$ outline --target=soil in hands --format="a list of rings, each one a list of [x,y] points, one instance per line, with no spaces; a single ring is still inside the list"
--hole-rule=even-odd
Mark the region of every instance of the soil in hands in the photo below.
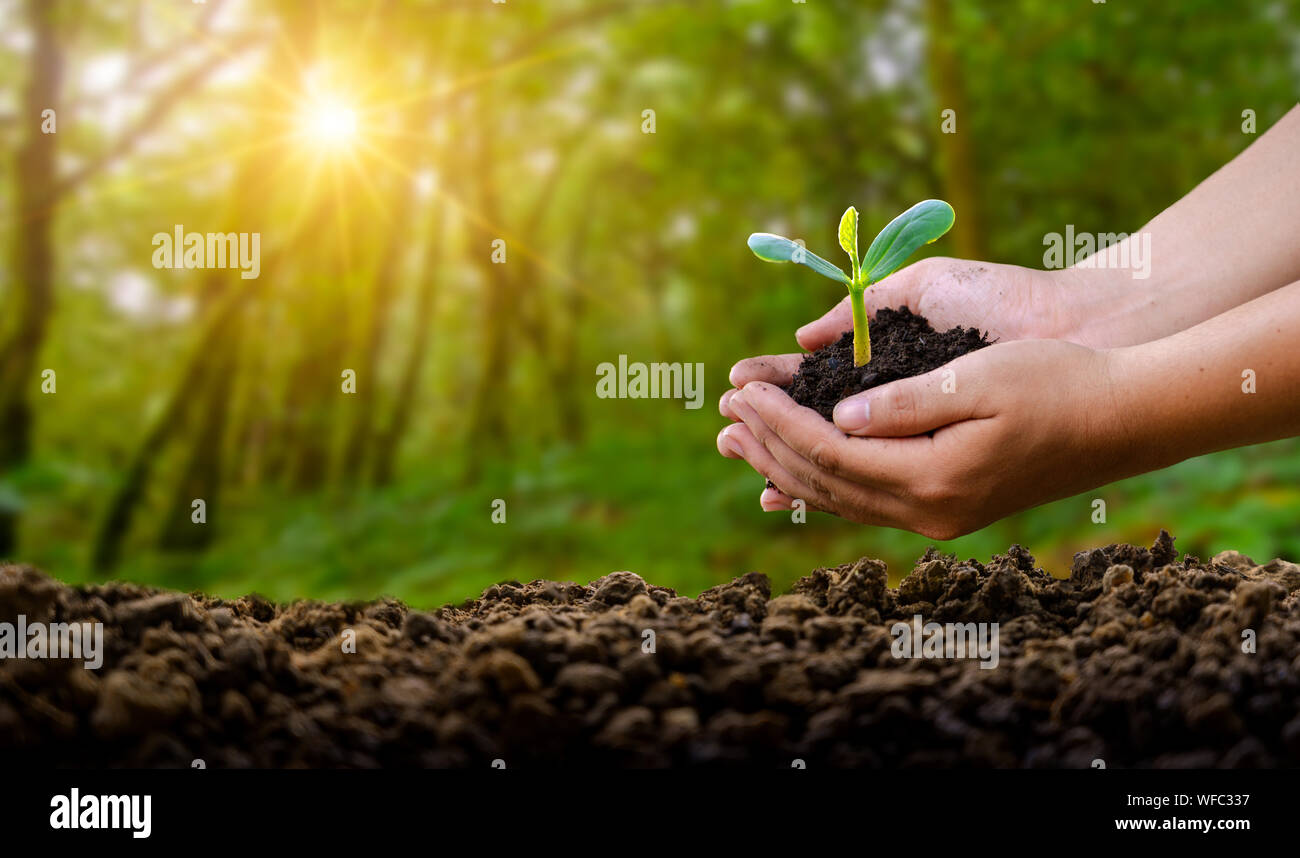
[[[786,390],[795,402],[815,410],[829,422],[835,405],[848,396],[900,379],[925,373],[938,368],[961,356],[991,344],[987,336],[973,328],[957,327],[938,333],[924,317],[902,307],[897,309],[882,308],[869,323],[872,357],[867,366],[857,367],[854,363],[852,331],[846,332],[838,341],[807,355]]]
[[[688,599],[628,572],[615,572],[586,585],[545,581],[493,585],[476,600],[426,613],[387,599],[366,604],[271,603],[254,595],[230,601],[119,584],[71,588],[27,567],[0,566],[0,622],[96,621],[105,623],[103,666],[93,672],[74,659],[6,658],[0,662],[0,753],[11,767],[177,766],[203,758],[207,767],[488,767],[499,758],[511,768],[558,766],[726,766],[784,768],[800,758],[810,767],[968,766],[1089,768],[1099,758],[1108,768],[1300,765],[1300,566],[1279,560],[1261,564],[1230,550],[1205,561],[1177,554],[1163,531],[1149,550],[1121,543],[1077,554],[1068,578],[1054,578],[1018,545],[985,563],[928,552],[896,589],[888,587],[885,564],[872,559],[816,570],[774,599],[767,578],[754,572]],[[896,628],[919,615],[926,624],[998,623],[998,666],[985,670],[978,658],[904,658],[895,653]]]

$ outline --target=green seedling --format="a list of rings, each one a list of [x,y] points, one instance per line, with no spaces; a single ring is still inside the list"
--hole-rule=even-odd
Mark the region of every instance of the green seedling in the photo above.
[[[787,238],[769,233],[755,233],[748,238],[748,245],[756,256],[767,262],[792,262],[804,265],[825,276],[848,287],[853,319],[855,366],[867,365],[871,357],[868,323],[864,299],[866,289],[898,269],[917,248],[936,240],[950,229],[956,214],[947,202],[932,199],[918,203],[891,221],[874,239],[860,261],[858,255],[858,212],[851,205],[843,215],[839,227],[839,243],[852,260],[852,275],[847,274],[837,266],[807,250],[800,244]]]

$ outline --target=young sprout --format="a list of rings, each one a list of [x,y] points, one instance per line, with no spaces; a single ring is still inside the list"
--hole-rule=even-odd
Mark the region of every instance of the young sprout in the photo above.
[[[790,239],[767,233],[755,233],[748,238],[748,245],[755,255],[764,261],[799,263],[845,285],[849,290],[853,321],[855,366],[867,365],[871,357],[868,323],[863,296],[867,288],[897,270],[916,249],[937,239],[950,229],[956,214],[947,202],[932,199],[918,203],[891,221],[875,238],[860,261],[858,257],[858,212],[851,205],[843,215],[839,227],[839,244],[851,258],[851,275]]]

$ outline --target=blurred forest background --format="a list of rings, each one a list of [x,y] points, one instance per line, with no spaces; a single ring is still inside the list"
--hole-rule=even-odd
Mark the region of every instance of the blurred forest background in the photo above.
[[[1242,110],[1256,110],[1261,133],[1295,103],[1300,86],[1300,6],[1290,2],[1093,3],[1089,0],[731,0],[243,0],[0,0],[0,237],[0,556],[35,564],[70,582],[115,577],[230,596],[256,589],[274,598],[398,596],[424,606],[464,598],[497,580],[547,577],[583,581],[623,568],[688,594],[756,569],[782,588],[811,569],[873,554],[904,573],[931,540],[814,515],[803,525],[758,509],[762,478],[715,453],[716,401],[737,358],[793,349],[793,330],[842,297],[835,284],[755,262],[744,243],[750,231],[780,231],[832,250],[839,213],[856,204],[869,234],[912,202],[936,195],[955,204],[958,226],[929,252],[1041,266],[1045,232],[1134,230],[1256,139],[1242,130]],[[1076,549],[1119,540],[1148,543],[1162,525],[1194,554],[1234,548],[1261,558],[1300,554],[1300,445],[1286,442],[1205,458],[1033,510],[940,547],[980,559],[1020,541],[1059,575]],[[679,400],[598,400],[595,367],[624,353],[632,360],[704,363],[706,406],[688,411]],[[261,277],[244,280],[237,269],[155,270],[151,238],[180,224],[188,231],[261,233]],[[958,134],[940,134],[940,112],[956,109]],[[1107,500],[1108,523],[1092,523],[1092,498]],[[205,499],[207,524],[191,523],[194,498]],[[493,240],[506,241],[507,264],[492,264]],[[507,523],[492,523],[493,500],[506,501]],[[55,110],[57,133],[42,133],[44,110]],[[345,369],[356,371],[356,393],[341,392]],[[56,371],[56,393],[42,392],[44,370]]]

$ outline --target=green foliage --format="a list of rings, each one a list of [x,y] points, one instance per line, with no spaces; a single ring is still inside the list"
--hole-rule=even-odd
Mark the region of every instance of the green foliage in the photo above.
[[[840,246],[851,258],[852,283],[857,284],[860,279],[860,265],[858,251],[858,213],[855,207],[850,206],[842,216],[838,230]]]
[[[748,245],[756,256],[764,261],[781,263],[792,262],[805,265],[823,276],[847,284],[851,279],[838,267],[808,250],[793,240],[780,236],[767,233],[756,233],[749,236]]]
[[[951,206],[944,201],[931,199],[916,204],[890,222],[874,239],[861,263],[866,286],[875,283],[897,270],[913,252],[923,245],[934,242],[951,228],[955,219],[955,214]]]

